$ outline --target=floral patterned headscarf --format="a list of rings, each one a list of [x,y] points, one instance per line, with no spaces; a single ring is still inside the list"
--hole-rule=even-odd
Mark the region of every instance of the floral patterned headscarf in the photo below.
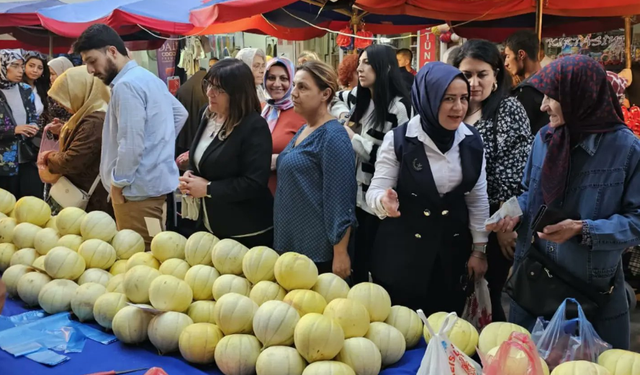
[[[608,83],[606,72],[600,64],[592,58],[582,55],[563,57],[555,60],[535,74],[530,81],[535,88],[550,98],[559,102],[561,106],[565,124],[554,129],[549,129],[546,134],[542,134],[544,140],[548,145],[548,150],[544,161],[541,181],[543,197],[546,204],[550,204],[563,196],[568,177],[572,138],[575,142],[584,134],[605,133],[618,129],[619,125],[624,124],[622,111],[612,86]]]
[[[291,94],[293,89],[293,85],[292,83],[295,72],[295,68],[293,62],[286,58],[282,57],[277,57],[270,60],[265,70],[264,81],[264,86],[266,89],[269,70],[275,65],[285,66],[284,67],[289,77],[290,86],[283,98],[277,101],[271,98],[266,90],[266,104],[262,112],[262,117],[267,120],[271,132],[273,132],[281,112],[289,109],[293,107],[293,103],[291,99]]]
[[[9,81],[7,77],[8,73],[8,69],[11,64],[17,61],[24,61],[23,57],[20,53],[13,50],[0,50],[0,89],[8,89],[18,84],[20,82],[15,82]]]

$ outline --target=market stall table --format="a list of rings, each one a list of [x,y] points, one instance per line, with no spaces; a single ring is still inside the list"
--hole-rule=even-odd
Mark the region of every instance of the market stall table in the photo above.
[[[23,357],[16,358],[4,351],[0,350],[0,375],[81,375],[94,372],[114,370],[118,371],[137,368],[156,367],[161,367],[170,375],[223,375],[214,365],[203,367],[195,367],[189,364],[177,353],[160,357],[153,346],[149,343],[139,346],[125,345],[118,341],[108,345],[104,345],[91,340],[86,340],[82,353],[66,353],[70,360],[53,367],[48,367]],[[425,341],[421,341],[417,348],[407,351],[401,360],[394,365],[382,371],[379,375],[415,375],[419,367],[426,348]],[[6,316],[13,316],[28,311],[21,301],[8,299],[5,305],[1,315]],[[145,373],[140,371],[136,375]],[[97,327],[94,323],[89,325]]]

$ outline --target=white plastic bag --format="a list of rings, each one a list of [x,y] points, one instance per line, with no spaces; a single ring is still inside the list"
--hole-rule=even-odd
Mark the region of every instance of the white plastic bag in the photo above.
[[[483,278],[480,280],[475,282],[474,291],[468,298],[461,318],[471,323],[479,332],[485,327],[492,322],[492,308],[490,294],[488,287],[488,282]]]
[[[416,375],[482,375],[482,367],[454,346],[449,340],[447,334],[454,326],[458,318],[455,312],[450,313],[445,319],[438,333],[434,332],[422,310],[417,310],[417,312],[431,334],[431,338],[428,345],[420,366]]]

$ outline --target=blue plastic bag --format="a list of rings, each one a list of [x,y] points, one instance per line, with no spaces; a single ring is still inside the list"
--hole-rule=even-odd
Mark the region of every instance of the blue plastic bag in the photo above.
[[[586,317],[580,305],[575,299],[569,298],[562,303],[550,321],[547,322],[539,318],[532,332],[532,336],[540,355],[547,363],[551,370],[564,362],[582,360],[597,362],[598,356],[603,352],[613,347],[602,340]],[[567,320],[565,315],[567,302],[576,303],[578,310],[578,318]]]

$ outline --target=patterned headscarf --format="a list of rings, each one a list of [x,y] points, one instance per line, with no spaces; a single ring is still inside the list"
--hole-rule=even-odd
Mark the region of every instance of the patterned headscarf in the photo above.
[[[609,82],[612,86],[620,103],[622,103],[624,99],[625,95],[625,91],[628,85],[628,83],[626,79],[611,71],[607,71],[607,78]]]
[[[543,136],[544,141],[548,144],[548,149],[543,166],[542,177],[542,192],[545,203],[549,204],[562,197],[565,190],[568,176],[572,138],[576,142],[585,134],[603,133],[616,130],[620,124],[624,124],[622,111],[613,88],[607,81],[607,75],[602,66],[592,58],[582,55],[563,57],[555,60],[534,75],[530,81],[533,86],[544,94],[560,103],[566,125],[549,130]]]
[[[5,50],[0,50],[0,89],[8,89],[18,84],[18,82],[13,82],[9,81],[7,77],[8,73],[8,69],[11,64],[19,60],[24,61],[23,57],[20,53],[13,50],[3,49]]]
[[[447,152],[452,147],[455,137],[456,130],[449,130],[444,128],[439,122],[439,110],[444,96],[449,86],[453,80],[459,77],[467,82],[460,70],[450,65],[440,62],[433,62],[426,65],[418,72],[412,87],[411,97],[413,106],[419,114],[422,128],[443,154]]]
[[[277,101],[271,98],[267,90],[265,90],[266,104],[262,112],[262,117],[266,119],[271,132],[273,132],[278,120],[280,113],[293,107],[293,103],[291,99],[291,95],[293,88],[292,82],[295,70],[293,62],[286,58],[282,57],[277,57],[270,60],[265,70],[264,83],[265,89],[267,85],[267,79],[270,68],[277,64],[285,67],[289,78],[290,85],[283,98]]]

